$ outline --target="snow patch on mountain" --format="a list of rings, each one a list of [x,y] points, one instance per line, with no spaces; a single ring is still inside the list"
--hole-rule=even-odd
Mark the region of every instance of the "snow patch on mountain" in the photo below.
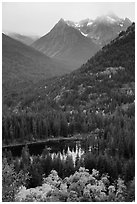
[[[88,22],[87,25],[88,26],[92,25],[94,23],[92,22]]]
[[[86,34],[81,31],[80,31],[82,35],[84,35],[86,37],[89,35],[87,34]]]
[[[118,24],[122,27],[123,27],[123,24]]]
[[[75,27],[80,27],[79,23],[75,23]]]

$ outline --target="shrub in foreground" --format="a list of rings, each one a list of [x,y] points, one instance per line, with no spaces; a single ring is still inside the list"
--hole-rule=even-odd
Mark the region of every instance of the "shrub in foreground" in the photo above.
[[[7,159],[3,159],[2,166],[2,201],[5,202],[14,202],[15,200],[15,195],[18,193],[19,189],[22,185],[26,185],[26,181],[27,181],[29,177],[28,178],[28,174],[24,174],[23,171],[21,171],[18,173],[16,173],[14,169],[14,165],[10,164],[8,164]]]
[[[50,175],[46,178],[43,179],[43,185],[35,188],[27,189],[24,186],[20,187],[19,191],[16,195],[15,197],[15,201],[21,202],[25,201],[26,202],[87,202],[105,202],[105,201],[109,202],[113,201],[114,202],[120,202],[125,201],[126,191],[126,187],[123,180],[120,177],[114,184],[110,184],[109,177],[106,173],[106,175],[99,176],[99,171],[93,169],[91,175],[88,170],[82,167],[80,167],[79,171],[74,173],[74,174],[69,177],[67,177],[62,180],[58,175],[58,173],[54,170],[51,171]]]

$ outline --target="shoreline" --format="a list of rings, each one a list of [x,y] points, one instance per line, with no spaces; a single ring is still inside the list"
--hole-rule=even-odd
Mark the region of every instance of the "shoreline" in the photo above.
[[[14,144],[4,145],[2,146],[2,150],[7,149],[5,148],[20,147],[24,146],[28,145],[26,146],[41,144],[49,142],[53,142],[66,141],[72,141],[70,140],[77,141],[81,141],[85,139],[86,138],[79,136],[81,137],[72,136],[74,137],[64,137],[54,138],[50,138],[43,140],[34,141],[33,143],[33,141],[31,142],[20,143]]]

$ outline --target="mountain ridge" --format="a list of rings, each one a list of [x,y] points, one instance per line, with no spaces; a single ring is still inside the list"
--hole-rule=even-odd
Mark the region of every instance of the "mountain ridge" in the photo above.
[[[63,63],[58,60],[52,59],[40,52],[39,52],[31,47],[24,44],[3,34],[2,35],[2,63],[3,93],[6,98],[7,96],[5,95],[12,95],[12,93],[17,91],[18,92],[24,88],[26,88],[32,84],[37,82],[42,79],[46,79],[52,77],[70,72],[70,65]]]
[[[70,73],[63,76],[54,78],[47,81],[44,80],[37,84],[36,93],[31,92],[33,96],[33,93],[37,99],[40,95],[40,101],[46,100],[50,101],[50,104],[54,103],[53,104],[60,109],[65,111],[67,109],[71,111],[76,109],[76,111],[78,106],[78,109],[93,109],[94,111],[98,111],[95,107],[100,105],[106,114],[108,110],[104,102],[104,108],[101,101],[105,100],[111,106],[113,111],[115,110],[114,104],[118,104],[118,100],[123,100],[122,98],[123,96],[125,101],[129,101],[128,96],[133,103],[134,94],[124,96],[122,92],[123,88],[121,87],[128,87],[127,90],[129,89],[129,93],[134,93],[135,75],[134,77],[135,71],[135,24],[132,24],[127,30],[120,33],[118,37],[109,44],[102,48],[96,55],[91,58],[83,65],[78,69]],[[34,104],[40,103],[33,99]],[[114,101],[110,101],[113,95]],[[103,98],[99,100],[101,94]],[[97,101],[100,101],[98,104]],[[31,102],[30,105],[31,108]]]
[[[93,20],[91,19],[86,19],[82,21],[76,23],[72,21],[66,21],[68,25],[69,25],[76,28],[77,29],[86,36],[92,39],[96,43],[100,45],[100,47],[102,47],[118,36],[118,34],[122,31],[128,29],[126,28],[132,24],[130,20],[127,18],[124,19],[119,17],[112,13],[109,14],[100,16],[99,16]]]
[[[134,54],[135,50],[134,46],[135,36],[135,24],[133,23],[126,31],[122,31],[117,38],[113,40],[107,45],[102,48],[102,50],[98,51],[96,55],[88,60],[88,61],[77,70],[76,70],[69,74],[53,79],[48,80],[50,81],[41,80],[40,85],[40,87],[43,87],[42,83],[43,85],[44,83],[44,89],[39,88],[39,84],[36,89],[38,90],[38,94],[43,93],[45,97],[45,93],[49,94],[48,91],[49,90],[55,98],[54,91],[56,93],[65,87],[65,83],[69,85],[68,90],[71,90],[71,87],[75,86],[76,81],[80,81],[82,76],[82,78],[87,80],[87,83],[91,82],[92,76],[93,74],[94,78],[93,81],[95,81],[97,72],[107,72],[106,69],[111,67],[117,70],[118,68],[119,77],[118,84],[121,83],[120,78],[123,84],[123,80],[128,83],[128,80],[132,82],[134,82],[134,61],[135,63]],[[74,98],[73,97],[70,93],[70,100]],[[99,88],[102,83],[102,88],[103,86],[102,82],[99,86],[98,82]],[[91,86],[92,85],[88,84],[87,86]],[[110,81],[109,84],[111,82],[111,78],[110,77]],[[41,100],[42,98],[44,96],[41,96]],[[77,96],[77,94],[74,95]],[[61,85],[62,87],[59,86]],[[73,102],[75,101],[74,99]]]
[[[40,51],[51,57],[57,58],[58,59],[70,61],[77,65],[77,67],[78,67],[85,62],[89,57],[94,55],[99,49],[99,47],[94,43],[93,43],[91,39],[87,38],[80,33],[79,31],[72,27],[68,26],[66,22],[62,19],[60,19],[58,23],[52,28],[50,32],[39,39],[32,44],[32,47],[39,50]]]
[[[32,43],[38,39],[39,39],[39,36],[35,35],[26,35],[18,33],[10,32],[6,33],[5,34],[10,37],[23,43],[27,45],[31,45]]]

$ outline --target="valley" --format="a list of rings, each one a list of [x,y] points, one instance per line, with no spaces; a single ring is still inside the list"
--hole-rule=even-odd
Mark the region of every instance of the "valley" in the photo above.
[[[112,202],[133,201],[135,198],[134,192],[135,174],[135,23],[132,23],[128,18],[123,19],[113,15],[98,17],[94,20],[87,19],[76,23],[72,21],[66,21],[62,19],[45,35],[28,45],[18,40],[3,34],[2,39],[2,80],[3,96],[2,133],[3,171],[5,180],[13,184],[8,177],[9,174],[14,175],[13,180],[21,182],[19,184],[15,182],[15,188],[21,187],[15,193],[4,183],[5,194],[3,200],[26,202],[32,201],[61,202],[89,202],[108,201]],[[10,198],[9,192],[14,193]],[[116,190],[110,191],[111,187]]]
[[[22,96],[20,95],[33,84],[36,84],[39,80],[46,79],[56,76],[62,75],[71,71],[71,65],[68,64],[64,62],[62,62],[58,60],[52,59],[28,46],[7,36],[3,34],[2,37],[2,47],[3,53],[2,64],[3,68],[2,72],[2,76],[3,82],[2,80],[3,90],[3,98],[4,104],[7,99],[9,101],[15,97],[15,99],[18,95]]]

